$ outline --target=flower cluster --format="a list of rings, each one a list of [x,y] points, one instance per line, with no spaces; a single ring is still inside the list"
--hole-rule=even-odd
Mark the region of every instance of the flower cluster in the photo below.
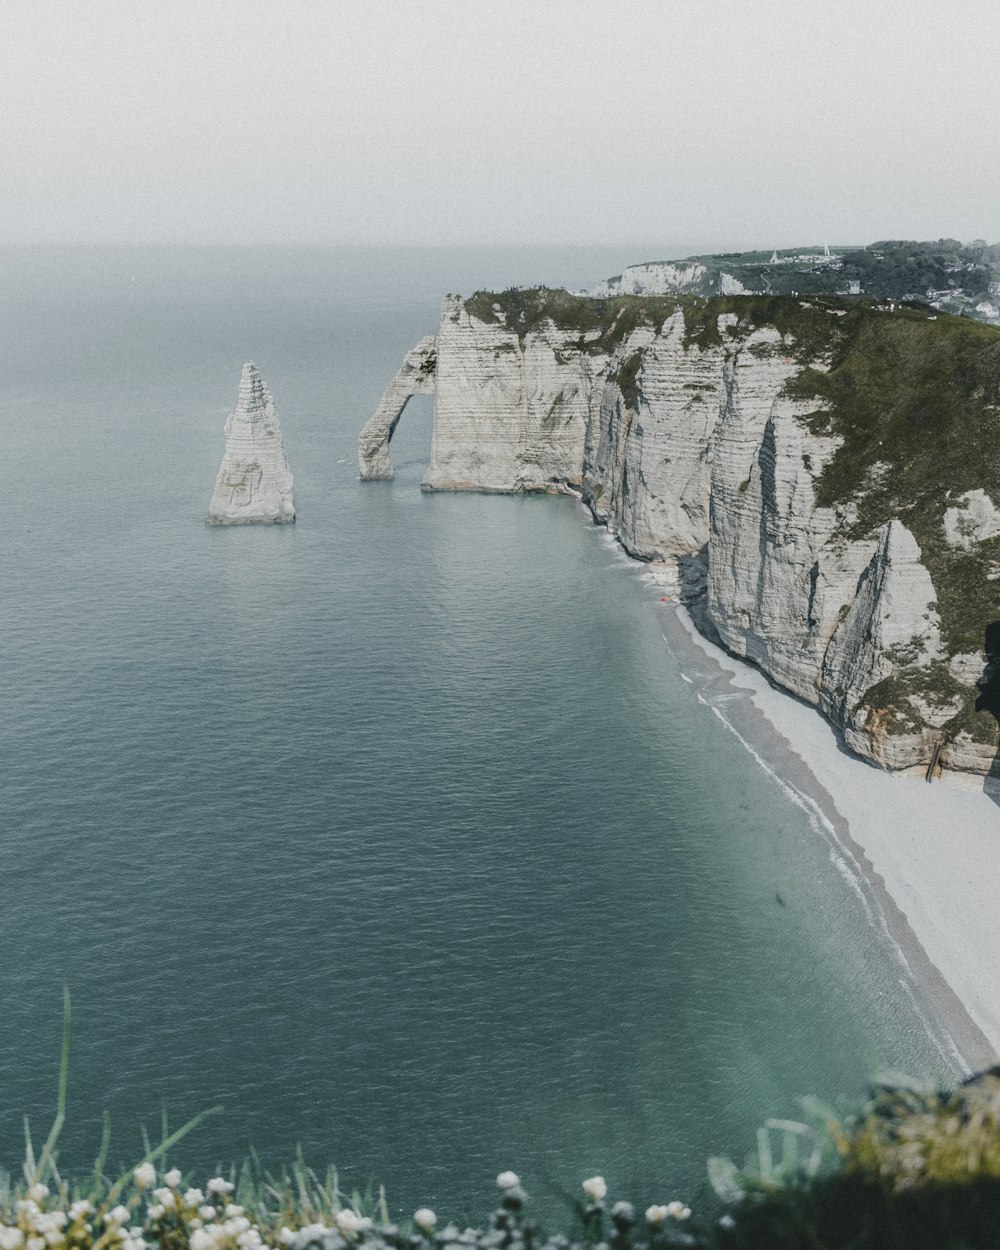
[[[56,1193],[37,1181],[0,1209],[0,1250],[580,1250],[599,1241],[608,1187],[602,1176],[589,1177],[582,1186],[589,1205],[581,1209],[584,1226],[580,1242],[560,1235],[542,1241],[534,1224],[523,1216],[527,1197],[517,1173],[505,1171],[496,1176],[501,1201],[488,1229],[460,1229],[452,1223],[439,1230],[437,1214],[427,1206],[414,1211],[408,1230],[392,1223],[383,1202],[378,1218],[341,1203],[337,1188],[317,1185],[305,1198],[300,1176],[294,1192],[289,1186],[280,1210],[272,1210],[263,1197],[281,1197],[278,1188],[248,1189],[249,1197],[236,1201],[234,1182],[218,1175],[209,1179],[204,1188],[182,1187],[182,1173],[175,1168],[160,1175],[148,1160],[136,1167],[128,1179],[88,1197],[73,1197],[62,1181]],[[677,1201],[646,1210],[650,1249],[675,1243],[659,1234],[691,1216],[689,1208]],[[611,1244],[618,1250],[648,1250],[644,1242],[628,1240],[636,1215],[631,1205],[620,1201],[611,1208]]]
[[[100,1245],[111,1250],[149,1250],[141,1228],[134,1225],[131,1207],[120,1204],[101,1210],[86,1198],[64,1203],[59,1195],[52,1203],[49,1187],[36,1181],[29,1188],[25,1196],[15,1201],[13,1211],[5,1212],[0,1224],[0,1250],[71,1250],[75,1247]]]
[[[691,1209],[681,1202],[676,1200],[664,1205],[651,1205],[645,1213],[647,1222],[654,1227],[662,1225],[669,1219],[680,1221],[688,1219],[691,1214]]]
[[[681,1201],[675,1200],[665,1204],[655,1204],[648,1207],[645,1213],[646,1227],[645,1233],[636,1228],[636,1211],[631,1203],[619,1201],[612,1206],[609,1214],[612,1228],[608,1241],[613,1250],[657,1250],[661,1247],[695,1245],[697,1239],[681,1230],[681,1226],[692,1214],[691,1209]],[[600,1247],[606,1245],[604,1234],[604,1201],[608,1193],[608,1184],[603,1176],[595,1175],[582,1182],[582,1188],[588,1202],[582,1209],[582,1217],[588,1241]]]
[[[181,1192],[181,1172],[173,1168],[162,1177],[163,1185],[157,1188],[155,1167],[146,1161],[133,1171],[131,1196],[120,1202],[120,1187],[112,1187],[103,1204],[84,1197],[70,1202],[66,1191],[53,1196],[47,1186],[36,1181],[10,1211],[0,1215],[0,1250],[154,1250],[165,1242],[167,1232],[179,1233],[190,1250],[272,1250],[263,1234],[245,1215],[243,1209],[225,1201],[234,1188],[233,1183],[218,1176],[209,1181],[206,1193],[193,1187]],[[170,1244],[178,1245],[176,1234]]]

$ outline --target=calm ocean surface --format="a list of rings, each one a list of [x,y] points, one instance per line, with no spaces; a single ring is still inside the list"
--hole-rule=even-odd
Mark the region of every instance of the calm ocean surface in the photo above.
[[[317,1167],[335,1161],[347,1186],[383,1181],[396,1211],[427,1201],[444,1215],[485,1214],[498,1170],[514,1167],[547,1213],[555,1190],[597,1172],[638,1201],[696,1196],[709,1153],[748,1151],[765,1116],[797,1114],[797,1096],[856,1097],[880,1067],[938,1076],[947,1070],[911,1003],[898,957],[874,928],[822,837],[684,681],[662,637],[658,594],[568,499],[420,494],[430,438],[430,401],[412,402],[394,442],[395,483],[358,483],[355,438],[407,348],[434,329],[443,292],[534,281],[584,285],[645,257],[606,251],[34,251],[0,252],[2,455],[0,930],[0,1163],[17,1166],[23,1112],[43,1135],[54,1103],[63,984],[73,992],[75,1029],[65,1163],[88,1164],[97,1149],[102,1108],[113,1116],[112,1160],[129,1163],[141,1153],[140,1123],[157,1132],[162,1102],[174,1124],[219,1101],[226,1111],[190,1137],[175,1161],[199,1171],[258,1150],[272,1166],[291,1159],[297,1144]],[[244,359],[255,359],[275,395],[295,482],[296,527],[217,529],[202,525]]]

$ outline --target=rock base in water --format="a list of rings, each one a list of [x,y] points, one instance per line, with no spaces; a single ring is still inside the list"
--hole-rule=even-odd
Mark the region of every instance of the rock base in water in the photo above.
[[[210,525],[285,524],[295,522],[295,511],[292,496],[293,478],[284,454],[281,430],[270,392],[253,363],[247,362],[243,368],[237,409],[228,417],[225,426],[225,449],[206,520]]]

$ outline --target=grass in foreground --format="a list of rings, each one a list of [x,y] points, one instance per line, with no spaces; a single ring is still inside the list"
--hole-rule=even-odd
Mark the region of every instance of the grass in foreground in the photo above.
[[[23,1175],[16,1180],[0,1172],[0,1250],[585,1250],[913,1250],[996,1250],[1000,1245],[1000,1066],[946,1093],[897,1085],[877,1087],[859,1113],[845,1120],[816,1099],[804,1101],[810,1124],[773,1119],[760,1130],[755,1158],[741,1170],[727,1159],[710,1159],[707,1171],[719,1200],[714,1210],[695,1215],[680,1200],[648,1207],[641,1216],[628,1201],[609,1202],[605,1180],[597,1175],[583,1182],[581,1200],[569,1198],[565,1230],[546,1234],[527,1214],[527,1195],[513,1171],[498,1175],[499,1205],[481,1229],[441,1223],[435,1212],[423,1206],[405,1223],[392,1222],[384,1195],[344,1194],[332,1168],[322,1178],[300,1159],[280,1176],[266,1173],[254,1155],[239,1170],[197,1186],[176,1167],[166,1168],[166,1154],[205,1117],[201,1115],[146,1150],[140,1162],[115,1179],[107,1175],[108,1123],[92,1172],[79,1178],[63,1177],[58,1170],[57,1145],[65,1114],[71,1024],[67,997],[56,1120],[37,1156],[27,1129]]]

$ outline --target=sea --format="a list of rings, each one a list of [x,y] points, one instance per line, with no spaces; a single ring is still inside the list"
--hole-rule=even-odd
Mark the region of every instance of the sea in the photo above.
[[[0,1167],[19,1168],[26,1115],[37,1145],[54,1116],[65,987],[73,1000],[70,1086],[60,1165],[68,1172],[91,1165],[110,1113],[110,1168],[137,1162],[150,1138],[220,1104],[169,1156],[196,1184],[257,1152],[264,1167],[335,1164],[345,1191],[384,1188],[395,1215],[431,1204],[443,1219],[482,1221],[494,1203],[497,1172],[518,1171],[541,1218],[557,1222],[585,1176],[604,1174],[613,1198],[707,1204],[706,1159],[720,1153],[742,1162],[767,1117],[801,1119],[807,1094],[849,1109],[882,1071],[940,1080],[956,1072],[857,876],[804,807],[732,732],[665,638],[663,593],[570,498],[421,493],[431,438],[431,401],[412,400],[393,440],[394,482],[360,483],[355,439],[409,346],[435,330],[443,294],[539,283],[580,288],[647,256],[610,249],[338,249],[33,248],[0,251],[0,459],[2,720],[0,726]],[[295,526],[212,528],[204,521],[244,360],[255,360],[275,397],[295,482]]]

